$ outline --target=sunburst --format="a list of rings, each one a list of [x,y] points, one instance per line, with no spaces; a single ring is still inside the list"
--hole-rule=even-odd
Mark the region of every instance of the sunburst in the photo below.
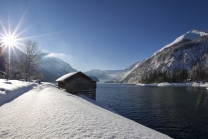
[[[9,78],[10,70],[10,53],[11,47],[13,51],[16,56],[16,53],[14,47],[15,47],[21,51],[23,50],[19,47],[22,44],[19,41],[22,39],[18,37],[24,32],[25,31],[27,30],[25,30],[23,31],[18,34],[17,33],[21,21],[18,23],[15,29],[11,34],[11,30],[10,23],[8,20],[8,29],[7,31],[3,23],[0,21],[1,26],[3,30],[3,34],[1,31],[0,34],[0,47],[2,48],[2,52],[4,52],[6,48],[8,48],[7,65],[8,65],[7,69],[6,73],[7,71],[7,81],[10,77]]]
[[[7,46],[12,47],[13,46],[17,46],[18,42],[17,36],[16,36],[9,34],[5,34],[7,35],[2,35],[1,40],[2,38],[2,44],[3,46]]]
[[[32,27],[33,27],[35,23],[32,25],[28,27],[23,30],[20,31],[20,27],[22,26],[23,22],[29,8],[24,12],[24,13],[17,24],[13,31],[11,31],[10,23],[10,19],[8,17],[8,22],[7,29],[1,21],[1,18],[0,21],[0,27],[2,28],[2,32],[0,32],[0,47],[4,48],[3,49],[3,52],[7,47],[10,51],[11,48],[15,53],[14,49],[15,51],[14,47],[18,49],[23,52],[22,47],[24,50],[24,44],[22,43],[24,40],[36,38],[58,34],[66,32],[68,32],[71,30],[65,30],[54,32],[41,34],[39,35],[35,35],[23,37],[21,39],[22,34]],[[9,15],[7,16],[10,17]]]
[[[20,31],[20,27],[21,27],[24,20],[25,16],[27,13],[28,8],[24,13],[14,29],[14,30],[11,31],[9,15],[8,16],[8,22],[7,27],[6,29],[4,25],[1,21],[3,20],[0,18],[0,47],[2,48],[2,52],[4,52],[7,48],[8,52],[7,54],[8,58],[8,71],[10,68],[10,52],[12,50],[16,56],[17,54],[16,49],[17,51],[17,49],[24,53],[24,43],[23,45],[22,41],[33,38],[37,38],[45,36],[53,35],[61,33],[70,31],[71,30],[66,30],[55,32],[47,33],[39,35],[30,36],[24,37],[21,38],[22,34],[25,32],[34,25],[34,24],[25,29]],[[9,71],[8,73],[8,80],[9,78]],[[5,19],[2,21],[6,21]]]
[[[0,22],[1,26],[2,30],[3,28],[3,34],[1,31],[0,36],[0,43],[2,48],[3,46],[3,52],[8,46],[9,52],[11,48],[14,50],[14,46],[15,47],[21,51],[22,51],[20,47],[22,45],[20,41],[20,40],[24,39],[19,37],[23,32],[22,32],[18,34],[17,33],[18,24],[17,26],[13,32],[11,32],[10,25],[9,23],[8,26],[8,30],[6,30],[6,29],[2,22]]]

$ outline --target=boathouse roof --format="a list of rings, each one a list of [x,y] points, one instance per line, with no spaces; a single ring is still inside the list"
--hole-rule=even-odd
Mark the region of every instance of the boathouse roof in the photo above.
[[[73,77],[77,75],[77,74],[81,74],[88,78],[89,79],[94,82],[98,82],[100,81],[96,78],[98,77],[92,76],[88,76],[80,71],[78,72],[73,72],[66,74],[62,76],[55,81],[60,82],[64,82],[64,81]]]

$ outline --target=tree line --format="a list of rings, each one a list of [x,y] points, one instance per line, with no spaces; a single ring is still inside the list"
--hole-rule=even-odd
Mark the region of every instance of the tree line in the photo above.
[[[175,69],[171,71],[169,70],[168,72],[167,70],[162,72],[163,71],[159,71],[155,70],[151,71],[148,75],[142,77],[141,81],[139,82],[144,83],[153,83],[170,82],[174,83],[181,82],[198,81],[208,81],[208,73],[206,67],[201,66],[201,64],[197,63],[197,64],[190,69],[191,70],[181,69]]]

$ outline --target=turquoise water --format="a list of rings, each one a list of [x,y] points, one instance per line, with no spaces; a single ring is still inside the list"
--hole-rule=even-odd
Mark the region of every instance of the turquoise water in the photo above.
[[[208,138],[208,91],[206,88],[188,87],[144,87],[135,85],[127,84],[98,84],[97,89],[97,96],[96,101],[100,102],[108,106],[116,111],[121,115],[139,123],[153,129],[168,135],[174,138],[181,138],[185,139],[192,138]]]

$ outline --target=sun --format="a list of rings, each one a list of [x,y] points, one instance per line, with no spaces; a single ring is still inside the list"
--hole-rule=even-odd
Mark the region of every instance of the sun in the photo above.
[[[1,45],[10,46],[8,47],[16,46],[18,42],[18,41],[17,37],[13,35],[8,34],[4,36],[3,34],[2,41],[3,44]]]
[[[0,31],[0,45],[3,49],[3,52],[8,46],[9,50],[10,48],[14,49],[14,47],[15,47],[20,50],[21,48],[19,47],[23,44],[19,42],[23,39],[19,37],[24,31],[23,31],[19,33],[17,33],[18,29],[18,25],[14,30],[15,31],[11,31],[11,28],[9,23],[8,28],[7,30],[1,21],[0,23],[2,29]]]

